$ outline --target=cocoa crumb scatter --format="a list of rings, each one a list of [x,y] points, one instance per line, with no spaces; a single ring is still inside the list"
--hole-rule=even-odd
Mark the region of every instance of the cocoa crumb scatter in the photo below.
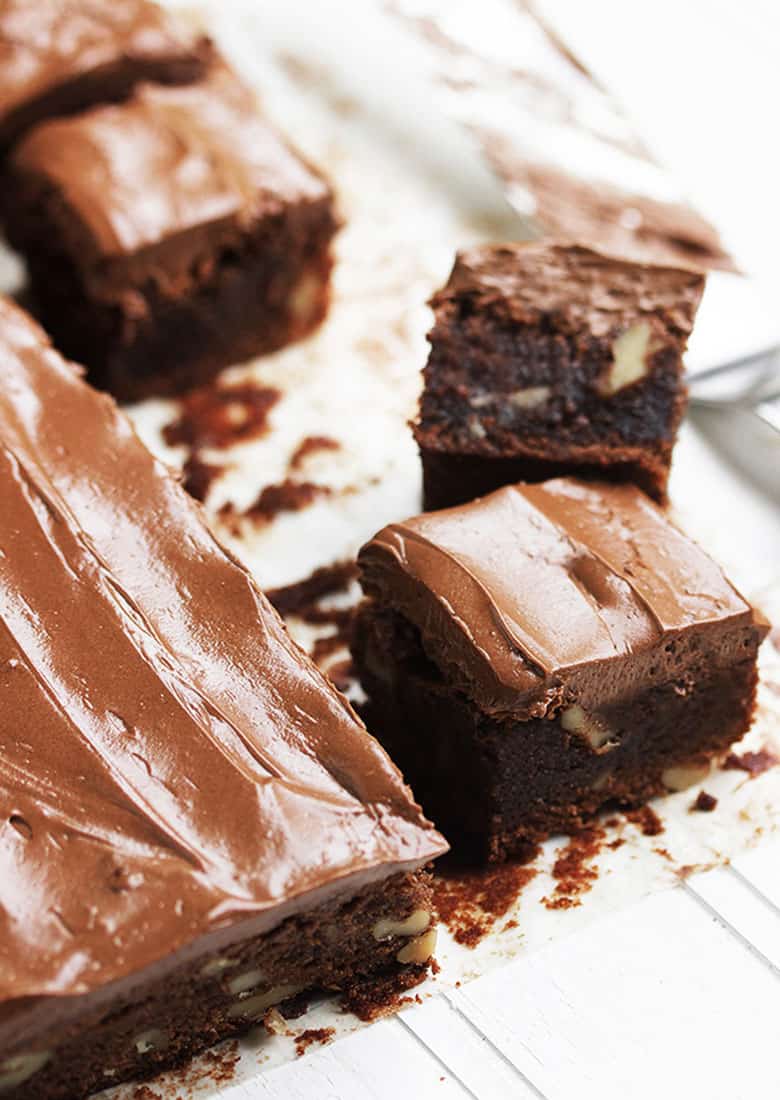
[[[747,773],[751,778],[755,778],[775,766],[779,761],[777,756],[766,746],[756,751],[747,751],[740,754],[731,753],[727,757],[723,765],[724,770],[741,770]]]
[[[332,1038],[336,1030],[332,1027],[307,1029],[295,1038],[296,1055],[299,1057],[303,1055],[310,1045],[314,1043],[323,1044],[328,1043]]]
[[[625,815],[626,819],[637,827],[641,832],[645,836],[651,837],[659,835],[664,832],[664,827],[661,820],[653,809],[648,804],[637,809],[625,811]]]
[[[332,619],[308,619],[308,613],[314,614],[318,608],[318,601],[325,596],[336,593],[346,592],[351,582],[357,575],[357,566],[354,560],[318,568],[305,580],[283,588],[268,590],[266,594],[270,601],[282,616],[297,615],[310,622],[330,622]],[[322,609],[323,614],[333,615],[335,611]]]
[[[465,870],[438,866],[434,872],[434,900],[440,918],[447,926],[457,943],[473,948],[491,931],[498,920],[506,915],[518,899],[523,889],[539,872],[526,861],[522,863],[513,862],[483,869]],[[536,855],[539,849],[534,849],[532,855]]]
[[[592,864],[600,852],[605,840],[605,831],[602,827],[594,826],[582,830],[571,837],[566,845],[558,855],[552,870],[553,877],[557,880],[553,895],[542,899],[544,905],[551,910],[569,909],[581,905],[581,895],[591,890],[598,877],[598,868]]]
[[[247,521],[256,526],[262,526],[269,523],[280,513],[301,511],[308,507],[317,499],[331,495],[330,487],[306,481],[298,482],[286,478],[283,482],[266,486],[255,501],[244,512],[239,512],[231,502],[227,502],[219,511],[219,518],[234,532],[240,531],[241,521]]]
[[[304,438],[292,455],[287,468],[292,471],[299,469],[310,455],[325,450],[333,451],[341,449],[341,444],[336,440],[327,436],[312,435]]]
[[[192,452],[185,462],[182,473],[182,483],[185,490],[196,500],[203,502],[206,498],[213,482],[221,476],[226,468],[221,465],[204,461],[198,452]]]
[[[690,812],[711,812],[716,808],[718,800],[707,792],[702,789],[690,807]]]
[[[235,386],[223,386],[217,383],[193,390],[181,399],[179,416],[162,430],[164,439],[169,446],[186,445],[194,451],[207,447],[224,449],[238,443],[261,437],[268,429],[268,415],[282,395],[278,389],[246,382]]]

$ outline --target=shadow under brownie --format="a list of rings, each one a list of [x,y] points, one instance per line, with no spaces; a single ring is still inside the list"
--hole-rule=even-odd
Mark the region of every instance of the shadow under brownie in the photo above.
[[[673,446],[688,397],[682,374],[682,356],[704,288],[704,276],[693,270],[644,264],[608,256],[574,243],[480,246],[459,254],[447,285],[432,298],[435,320],[415,434],[423,461],[424,505],[427,509],[456,505],[513,481],[537,481],[564,474],[634,482],[656,499],[664,499]]]
[[[49,118],[70,114],[97,104],[122,100],[140,80],[170,84],[187,83],[203,77],[214,55],[209,39],[192,33],[173,14],[146,0],[5,0],[0,8],[0,150],[5,150],[35,124]]]
[[[75,1100],[121,1080],[150,1076],[222,1038],[258,1024],[269,1010],[310,992],[339,990],[348,995],[380,978],[407,983],[423,976],[436,942],[425,866],[447,847],[414,802],[400,774],[334,688],[297,646],[249,576],[215,541],[198,506],[142,445],[112,399],[89,388],[20,309],[0,298],[0,343],[5,371],[0,396],[0,904],[0,1092],[5,1100]]]
[[[88,366],[92,381],[125,400],[185,390],[203,382],[225,366],[280,347],[309,333],[323,319],[328,306],[332,238],[338,225],[331,190],[323,177],[284,142],[258,111],[252,92],[223,64],[199,83],[178,88],[142,84],[128,101],[37,126],[14,150],[6,168],[3,203],[9,239],[27,262],[33,298],[43,322],[61,351]]]
[[[728,582],[719,568],[636,488],[559,479],[542,484],[506,487],[470,505],[421,516],[386,528],[360,551],[361,582],[368,598],[358,611],[353,643],[355,666],[369,698],[366,720],[397,762],[462,859],[495,861],[524,852],[529,842],[576,827],[607,803],[637,804],[665,791],[680,789],[704,777],[711,761],[747,731],[754,707],[757,650],[768,626]]]

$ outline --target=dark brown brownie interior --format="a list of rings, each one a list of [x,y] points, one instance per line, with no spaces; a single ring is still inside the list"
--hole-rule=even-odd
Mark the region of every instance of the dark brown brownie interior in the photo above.
[[[69,1100],[122,1081],[147,1078],[183,1062],[211,1044],[259,1024],[271,1007],[288,1006],[293,1013],[306,1005],[306,996],[328,991],[346,992],[368,979],[415,970],[424,973],[425,965],[397,960],[400,952],[414,953],[415,945],[428,934],[422,910],[430,911],[430,888],[425,873],[398,875],[383,884],[365,889],[353,899],[328,902],[305,914],[289,918],[272,931],[183,966],[148,988],[140,1001],[136,990],[123,998],[106,996],[97,1004],[86,998],[83,1011],[68,1017],[37,1042],[35,1050],[8,1050],[0,1068],[46,1053],[49,1058],[35,1076],[6,1091],[0,1074],[0,1092],[5,1100]],[[403,933],[390,931],[416,913]]]
[[[426,509],[459,504],[473,498],[472,482],[482,494],[510,481],[536,481],[566,473],[634,481],[654,497],[663,497],[673,442],[685,405],[685,392],[680,383],[678,354],[672,346],[654,356],[652,371],[642,380],[606,397],[597,385],[610,366],[610,343],[559,332],[548,318],[533,328],[518,327],[475,312],[469,297],[439,305],[415,434],[423,456]]]
[[[366,600],[358,613],[352,649],[361,681],[370,698],[366,722],[398,764],[427,812],[435,819],[461,860],[497,861],[526,852],[528,845],[551,834],[575,829],[606,804],[636,805],[668,790],[670,768],[699,764],[721,753],[746,730],[754,706],[756,638],[750,627],[744,628],[744,660],[726,664],[708,649],[691,643],[679,652],[679,674],[675,679],[618,702],[602,712],[614,734],[609,745],[594,750],[584,737],[565,730],[558,717],[503,722],[486,717],[475,704],[452,688],[423,650],[418,631],[400,615]],[[676,644],[672,641],[667,652],[675,654]]]

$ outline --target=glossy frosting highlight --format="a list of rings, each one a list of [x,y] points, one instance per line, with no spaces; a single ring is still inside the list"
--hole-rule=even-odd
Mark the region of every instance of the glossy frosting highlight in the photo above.
[[[286,206],[329,199],[329,187],[322,177],[292,150],[259,112],[251,91],[225,66],[219,66],[201,83],[171,87],[142,84],[126,103],[95,108],[78,116],[50,121],[35,128],[13,152],[13,167],[23,178],[38,181],[61,197],[63,214],[59,228],[75,261],[83,268],[99,265],[98,289],[115,273],[125,283],[159,275],[161,266],[170,276],[189,277],[193,265],[206,263],[219,246],[241,248],[241,235],[265,217],[283,215]]]
[[[629,677],[646,672],[645,662],[623,662],[623,656],[660,652],[665,642],[703,624],[717,629],[754,623],[754,612],[705,553],[668,521],[662,512],[634,486],[589,485],[572,479],[560,479],[536,485],[509,486],[467,505],[424,515],[385,528],[363,548],[359,557],[365,591],[398,610],[420,629],[423,647],[448,676],[487,711],[541,714],[562,702],[563,694],[587,691],[606,672],[612,683],[598,683],[601,700],[620,691]],[[652,675],[662,674],[666,660],[662,654]]]
[[[427,861],[447,847],[415,805],[397,770],[312,662],[291,642],[279,618],[242,568],[215,541],[196,506],[169,472],[147,452],[111,399],[88,388],[20,309],[0,300],[0,696],[0,1033],[8,1004],[23,997],[88,993],[246,918],[268,927],[328,891],[348,890]]]
[[[31,100],[52,95],[60,87],[80,78],[125,64],[161,62],[195,57],[200,44],[186,34],[172,15],[148,0],[4,0],[0,6],[0,131],[9,124],[15,111],[22,111]]]

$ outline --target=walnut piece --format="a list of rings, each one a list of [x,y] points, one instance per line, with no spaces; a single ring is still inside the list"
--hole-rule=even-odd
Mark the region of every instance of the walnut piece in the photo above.
[[[9,1092],[29,1079],[43,1067],[51,1059],[51,1054],[48,1050],[39,1052],[27,1052],[14,1055],[0,1062],[0,1095]]]
[[[261,969],[253,969],[241,973],[227,983],[227,988],[230,993],[238,995],[255,989],[268,979]]]
[[[228,1017],[232,1019],[241,1018],[256,1020],[262,1019],[269,1009],[302,991],[303,986],[292,984],[276,986],[263,993],[259,993],[251,997],[240,999],[228,1009]]]
[[[613,739],[613,732],[602,719],[588,713],[578,704],[573,704],[562,712],[560,719],[561,725],[565,730],[582,735],[588,740],[594,750],[598,750],[606,746]]]
[[[689,764],[670,766],[662,773],[662,782],[668,791],[678,792],[686,789],[702,781],[710,773],[710,763],[689,763]]]
[[[138,1035],[135,1040],[135,1046],[138,1053],[142,1055],[154,1051],[164,1049],[168,1043],[168,1038],[165,1032],[159,1029],[151,1029]]]
[[[400,964],[424,964],[428,962],[435,950],[437,939],[436,929],[430,929],[423,934],[413,939],[398,951],[396,958]]]
[[[397,936],[408,937],[419,935],[427,929],[430,923],[431,915],[426,909],[417,909],[408,917],[402,920],[395,920],[391,918],[382,918],[374,925],[373,935],[376,940],[382,940]]]
[[[600,381],[599,388],[603,396],[611,396],[624,388],[637,382],[647,374],[649,369],[648,356],[651,332],[649,323],[641,322],[624,331],[612,344],[613,360],[607,376]]]

